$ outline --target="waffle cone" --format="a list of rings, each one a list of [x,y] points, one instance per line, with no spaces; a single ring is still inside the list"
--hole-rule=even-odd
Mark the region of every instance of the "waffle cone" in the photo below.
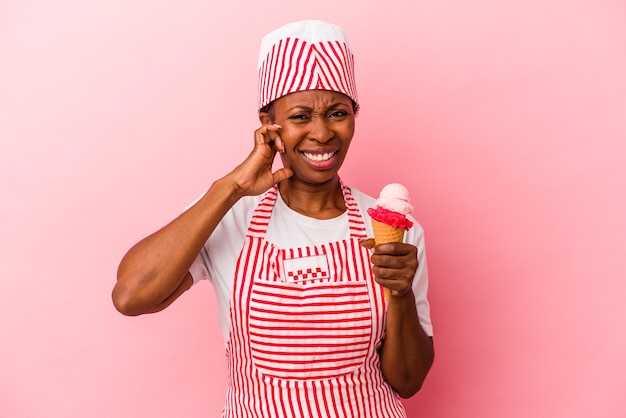
[[[381,222],[371,219],[376,245],[393,242],[402,242],[404,237],[405,228],[395,228],[391,226]]]
[[[405,228],[395,228],[387,224],[371,219],[372,226],[373,228],[374,238],[376,245],[387,243],[396,242],[402,242],[404,237]],[[388,302],[390,295],[390,289],[384,287],[384,292],[385,298]]]

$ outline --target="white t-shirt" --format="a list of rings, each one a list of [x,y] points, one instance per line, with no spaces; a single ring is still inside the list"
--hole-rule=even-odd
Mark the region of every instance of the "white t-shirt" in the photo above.
[[[224,341],[227,341],[230,328],[229,306],[233,290],[236,263],[243,245],[248,226],[256,207],[262,199],[262,196],[245,197],[239,200],[224,217],[213,232],[189,270],[195,282],[205,279],[211,281],[215,289],[218,306],[218,317]],[[323,220],[308,217],[298,213],[288,207],[279,192],[269,223],[265,239],[280,248],[290,248],[316,245],[346,239],[349,235],[347,212],[333,219]],[[427,298],[428,278],[423,228],[412,217],[415,226],[405,233],[404,242],[414,245],[418,248],[418,257],[419,265],[412,285],[420,323],[426,334],[432,336],[432,329],[429,304]],[[366,227],[368,236],[373,237],[370,217],[365,209],[375,206],[375,199],[353,188],[349,188],[358,205]]]

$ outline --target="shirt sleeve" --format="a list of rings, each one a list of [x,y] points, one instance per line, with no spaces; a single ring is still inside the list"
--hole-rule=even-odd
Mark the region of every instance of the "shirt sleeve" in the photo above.
[[[422,228],[416,221],[413,234],[409,234],[407,238],[413,240],[412,244],[416,246],[418,250],[418,261],[419,265],[413,280],[412,286],[415,297],[417,310],[420,323],[425,333],[429,336],[433,336],[433,328],[430,315],[430,306],[427,298],[428,286],[428,272],[424,233]]]
[[[189,272],[192,276],[193,280],[193,284],[195,284],[201,280],[209,280],[209,275],[207,267],[208,255],[204,246],[201,251],[196,258],[190,267]],[[192,202],[185,207],[184,210],[185,211],[195,205],[206,193],[206,190]]]
[[[195,284],[201,280],[209,280],[210,278],[207,265],[207,258],[208,256],[205,248],[203,247],[201,251],[196,258],[190,268],[189,272],[192,276],[193,280],[193,284]]]

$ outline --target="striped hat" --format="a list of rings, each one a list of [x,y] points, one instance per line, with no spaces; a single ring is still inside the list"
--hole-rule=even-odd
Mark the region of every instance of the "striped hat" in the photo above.
[[[259,84],[259,110],[280,97],[295,92],[309,90],[327,90],[339,92],[348,96],[356,103],[358,102],[354,75],[354,62],[347,38],[342,28],[336,25],[320,21],[308,20],[287,24],[266,35],[262,40],[258,64]]]

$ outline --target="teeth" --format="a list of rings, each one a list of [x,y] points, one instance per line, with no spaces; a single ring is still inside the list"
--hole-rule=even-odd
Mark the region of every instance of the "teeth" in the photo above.
[[[331,158],[334,154],[334,153],[315,154],[304,152],[305,157],[312,160],[317,161],[325,161]]]

